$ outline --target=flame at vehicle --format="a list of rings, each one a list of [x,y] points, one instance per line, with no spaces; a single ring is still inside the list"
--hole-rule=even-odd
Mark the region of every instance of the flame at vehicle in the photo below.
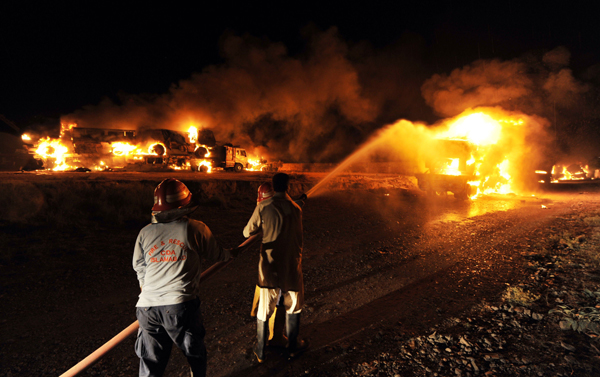
[[[61,138],[65,136],[68,132],[78,125],[75,123],[61,123],[60,136]]]
[[[130,154],[139,148],[129,143],[121,142],[116,142],[111,144],[112,149],[112,153],[118,156],[121,156]]]
[[[248,161],[248,165],[247,170],[252,171],[262,171],[266,166],[266,165],[265,161],[261,158],[250,158],[249,156]]]
[[[477,146],[482,147],[496,144],[501,137],[502,129],[501,122],[482,112],[476,112],[458,118],[451,123],[446,131],[443,131],[437,135],[437,138],[451,138],[464,139],[472,143]]]
[[[551,182],[554,183],[569,181],[580,181],[588,179],[594,179],[590,168],[588,165],[584,165],[580,163],[574,163],[567,165],[557,164],[552,167]]]
[[[71,167],[65,162],[69,151],[67,147],[63,145],[60,139],[52,139],[48,137],[39,140],[36,144],[35,149],[35,155],[44,160],[46,166],[53,165],[51,170],[58,171],[63,171],[68,169]]]
[[[212,162],[208,160],[203,160],[199,162],[196,167],[196,170],[199,171],[210,173],[212,172]]]
[[[143,144],[133,144],[125,142],[115,142],[111,144],[111,150],[113,155],[118,156],[127,156],[162,155],[166,153],[167,148],[163,143],[157,142],[151,142]]]
[[[450,175],[471,175],[473,179],[468,182],[476,191],[475,195],[495,193],[504,194],[513,193],[513,163],[510,159],[518,156],[523,152],[518,150],[523,143],[522,137],[524,124],[524,120],[518,115],[509,114],[497,109],[489,110],[480,109],[475,111],[469,111],[445,123],[441,130],[433,131],[435,140],[461,140],[468,143],[471,147],[471,155],[463,166],[459,168],[459,158],[446,158],[435,173]]]
[[[198,140],[198,128],[194,126],[190,126],[187,132],[189,141],[192,144],[196,144]]]
[[[94,168],[93,169],[97,171],[103,171],[107,169],[109,169],[103,161],[100,161],[98,165],[94,166]]]
[[[457,176],[462,174],[459,167],[460,161],[460,159],[456,158],[447,158],[440,166],[436,171],[440,174],[447,175],[453,175]]]

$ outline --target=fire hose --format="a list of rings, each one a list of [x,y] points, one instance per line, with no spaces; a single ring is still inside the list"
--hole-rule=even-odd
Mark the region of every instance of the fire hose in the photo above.
[[[114,337],[60,376],[61,377],[70,377],[75,376],[82,372],[92,365],[112,349],[137,331],[139,327],[139,323],[137,320]],[[204,282],[217,272],[231,263],[235,258],[230,258],[229,260],[216,263],[204,271],[200,277],[200,283]],[[241,252],[251,247],[262,239],[262,233],[258,233],[251,236],[237,247]]]

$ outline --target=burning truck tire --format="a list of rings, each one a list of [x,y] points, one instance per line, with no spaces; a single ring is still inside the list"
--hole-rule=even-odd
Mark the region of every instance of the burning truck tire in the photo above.
[[[208,167],[203,165],[199,166],[196,166],[192,165],[190,170],[193,172],[197,172],[204,173],[208,172]]]

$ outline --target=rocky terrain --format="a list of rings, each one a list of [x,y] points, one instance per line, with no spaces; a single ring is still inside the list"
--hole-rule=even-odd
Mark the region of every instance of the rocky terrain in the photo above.
[[[484,197],[461,203],[450,197],[427,198],[403,179],[346,177],[324,193],[308,200],[304,210],[305,246],[303,263],[307,298],[302,320],[301,335],[312,343],[309,351],[289,362],[281,348],[270,347],[265,364],[257,364],[251,352],[255,334],[255,320],[249,314],[256,276],[257,253],[247,252],[204,284],[202,295],[211,376],[531,376],[560,375],[594,376],[600,373],[598,334],[600,285],[600,208],[597,192],[591,188],[526,197],[516,196]],[[155,184],[154,180],[133,178],[114,181],[104,178],[66,181],[28,179],[29,183],[2,184],[6,209],[13,220],[0,223],[0,235],[4,251],[0,259],[0,297],[3,302],[1,311],[0,376],[58,376],[134,321],[134,307],[139,290],[130,262],[136,233],[147,222],[148,192]],[[194,216],[207,223],[225,248],[243,242],[241,231],[253,210],[255,189],[265,177],[259,176],[238,181],[187,181],[190,186],[203,190],[203,204]],[[135,376],[138,371],[132,336],[81,375],[98,376]],[[185,376],[188,372],[184,356],[174,350],[165,376]],[[296,194],[315,183],[307,176],[296,176]],[[35,199],[26,201],[27,215],[13,209],[24,192]]]

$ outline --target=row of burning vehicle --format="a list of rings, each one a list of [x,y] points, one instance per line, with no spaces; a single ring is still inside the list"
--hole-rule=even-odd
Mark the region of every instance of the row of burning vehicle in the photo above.
[[[73,124],[62,125],[59,138],[44,137],[34,141],[29,135],[22,136],[30,152],[39,161],[40,168],[56,171],[91,170],[102,171],[118,169],[143,170],[162,168],[208,172],[218,169],[237,171],[250,170],[263,170],[268,167],[265,160],[249,156],[245,149],[229,144],[217,145],[212,131],[205,129],[200,131],[195,127],[190,127],[185,136],[180,132],[164,129],[152,129],[139,132],[131,130],[90,128],[80,128]]]
[[[401,120],[385,128],[374,145],[391,150],[395,148],[404,160],[415,160],[414,156],[419,155],[413,163],[420,188],[432,194],[452,192],[456,198],[464,199],[482,194],[497,193],[503,194],[516,193],[525,189],[531,177],[542,183],[554,183],[579,180],[600,179],[600,164],[555,164],[552,169],[535,172],[531,162],[544,159],[534,156],[528,143],[536,120],[522,113],[512,113],[496,108],[480,108],[467,111],[434,127]],[[163,129],[131,130],[83,128],[71,124],[62,126],[60,138],[42,138],[28,143],[33,154],[44,162],[44,168],[54,170],[72,170],[84,167],[97,170],[104,170],[128,167],[146,170],[150,167],[167,167],[172,169],[208,172],[217,169],[238,171],[247,170],[273,170],[274,166],[259,158],[251,158],[245,149],[229,144],[218,144],[211,129],[191,127],[184,133]]]

